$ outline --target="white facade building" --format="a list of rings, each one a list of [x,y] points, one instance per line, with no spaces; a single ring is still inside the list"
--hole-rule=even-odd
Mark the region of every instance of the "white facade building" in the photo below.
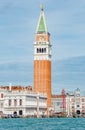
[[[0,88],[0,117],[3,113],[4,109],[4,94],[7,92],[5,90],[1,90]]]
[[[60,95],[53,95],[52,98],[52,104],[54,112],[55,113],[59,113],[63,111],[62,106],[62,96]]]
[[[68,94],[66,98],[66,100],[67,104],[66,102],[67,115],[71,117],[78,117],[82,116],[85,117],[85,96],[81,96],[80,94],[80,90],[77,88],[74,93],[75,94]]]
[[[54,111],[52,112],[56,113],[57,116],[59,114],[57,113],[62,113],[61,116],[64,112],[65,114],[65,116],[70,117],[85,117],[85,96],[81,96],[80,94],[80,90],[77,88],[74,92],[70,93],[67,93],[65,98],[63,101],[63,97],[61,93],[61,95],[53,95],[52,98],[52,106]],[[63,104],[65,103],[65,105],[63,108]]]
[[[0,108],[0,112],[6,115],[22,116],[36,116],[38,117],[44,115],[42,114],[46,115],[47,107],[47,96],[44,94],[37,94],[32,91],[22,90],[21,91],[17,90],[13,91],[15,90],[11,91],[13,90],[9,91],[11,90],[1,90],[0,95],[1,96],[0,99],[0,103],[1,107]]]

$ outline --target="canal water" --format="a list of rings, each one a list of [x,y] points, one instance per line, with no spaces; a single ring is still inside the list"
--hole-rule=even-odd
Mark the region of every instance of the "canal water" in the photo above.
[[[41,118],[43,119],[39,118],[38,119],[36,118],[11,118],[7,119],[0,119],[0,130],[85,130],[85,118]]]

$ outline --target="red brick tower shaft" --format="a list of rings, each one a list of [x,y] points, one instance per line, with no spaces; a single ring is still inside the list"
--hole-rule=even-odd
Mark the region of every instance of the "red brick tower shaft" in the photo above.
[[[36,31],[36,36],[34,37],[36,37],[34,45],[34,91],[38,93],[43,93],[47,94],[47,107],[50,107],[51,105],[51,49],[50,38],[50,34],[48,33],[46,24],[44,14],[43,8],[41,8],[40,16],[39,19]]]

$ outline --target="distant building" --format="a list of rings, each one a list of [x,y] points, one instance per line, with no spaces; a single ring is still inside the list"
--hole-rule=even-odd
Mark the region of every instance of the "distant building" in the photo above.
[[[80,94],[80,90],[78,87],[74,92],[70,92],[66,94],[67,93],[62,93],[64,92],[63,90],[61,95],[52,95],[52,104],[53,114],[55,114],[57,116],[62,116],[62,114],[65,114],[65,116],[70,117],[85,117],[85,96],[81,96]]]
[[[52,104],[54,112],[55,113],[62,112],[62,96],[60,95],[53,95],[52,98]]]
[[[47,116],[47,95],[39,93],[36,93],[32,91],[31,86],[26,87],[20,86],[1,86],[0,89],[0,116],[7,115],[19,116],[24,117],[38,117]],[[64,89],[62,91],[60,95],[52,95],[52,105],[49,110],[49,116],[59,116],[76,117],[85,117],[85,96],[81,96],[80,92],[80,88],[79,90],[78,88],[73,92],[66,93]]]
[[[66,105],[67,111],[67,115],[73,117],[77,117],[81,116],[85,117],[85,96],[81,96],[80,94],[80,90],[81,89],[77,88],[74,93],[75,94],[72,94],[68,93],[66,99]]]
[[[51,105],[51,48],[50,37],[50,33],[48,32],[46,23],[44,13],[43,7],[41,7],[41,10],[39,20],[37,26],[35,38],[34,49],[34,92],[41,93],[46,93],[47,95],[47,108],[51,107],[52,103]]]
[[[0,116],[3,114],[4,110],[4,96],[6,92],[6,90],[1,90],[0,88]]]
[[[65,90],[63,88],[61,95],[52,95],[52,104],[53,114],[56,116],[63,116],[63,114],[66,114],[66,97]]]
[[[11,86],[11,89],[7,89],[9,88],[4,86],[3,89],[1,86],[0,91],[0,111],[1,115],[2,113],[6,115],[10,115],[23,116],[35,116],[40,117],[38,116],[43,116],[43,114],[46,115],[47,107],[47,96],[45,94],[35,93],[32,91],[30,91],[30,89],[31,87]]]

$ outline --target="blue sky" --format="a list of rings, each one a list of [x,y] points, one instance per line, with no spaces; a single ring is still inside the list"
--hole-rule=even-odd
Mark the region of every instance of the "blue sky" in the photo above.
[[[0,85],[9,85],[10,81],[14,85],[32,85],[33,87],[33,46],[35,39],[35,32],[38,20],[40,13],[40,4],[43,3],[44,5],[44,10],[49,33],[51,34],[52,52],[52,90],[56,93],[61,92],[62,88],[65,88],[67,92],[68,90],[72,91],[76,89],[78,86],[83,92],[85,89],[85,36],[85,0],[34,0],[28,1],[30,0],[0,0]]]

